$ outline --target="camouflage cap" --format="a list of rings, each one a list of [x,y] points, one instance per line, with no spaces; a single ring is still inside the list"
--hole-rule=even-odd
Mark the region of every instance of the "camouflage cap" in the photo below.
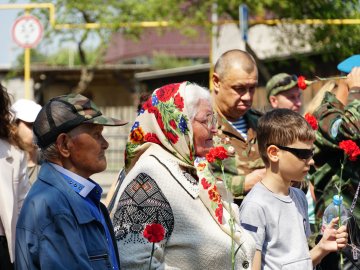
[[[290,75],[286,73],[280,73],[275,75],[267,82],[266,86],[267,94],[267,96],[268,100],[270,96],[274,96],[280,93],[281,92],[289,90],[294,87],[297,86],[297,76],[295,75]]]
[[[33,130],[37,138],[37,144],[43,149],[52,143],[56,141],[57,136],[62,133],[65,133],[82,124],[86,123],[90,123],[108,126],[121,126],[127,124],[128,122],[104,116],[93,102],[85,96],[78,94],[71,94],[67,95],[59,96],[52,99],[46,104],[42,108],[34,122]],[[60,122],[55,121],[53,116],[55,112],[59,114],[59,104],[66,108],[66,115],[62,121]],[[39,129],[45,124],[49,126],[47,132],[40,134]]]

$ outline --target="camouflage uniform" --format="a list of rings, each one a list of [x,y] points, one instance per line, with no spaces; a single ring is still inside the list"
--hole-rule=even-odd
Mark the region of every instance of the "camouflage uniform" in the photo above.
[[[340,175],[340,165],[344,158],[344,152],[338,146],[339,142],[343,140],[354,140],[359,146],[360,138],[360,101],[356,99],[345,108],[341,102],[337,100],[333,94],[328,92],[325,96],[322,104],[315,113],[319,123],[319,129],[316,135],[316,140],[315,144],[317,148],[314,158],[317,170],[311,174],[311,180],[314,184],[317,203],[315,208],[318,225],[319,224],[325,207],[331,203],[333,195],[337,193],[335,185],[339,184]],[[342,194],[344,198],[344,202],[348,208],[350,207],[357,187],[359,182],[360,164],[359,160],[355,162],[347,160],[343,171]],[[358,205],[354,211],[355,217],[360,221],[360,208]]]
[[[226,119],[218,110],[217,112],[218,128],[218,132],[214,139],[216,146],[221,145],[227,149],[230,156],[228,159],[224,160],[224,165],[225,177],[231,177],[231,189],[233,194],[236,198],[236,201],[239,205],[245,194],[244,185],[245,176],[254,170],[264,168],[264,164],[260,157],[257,147],[256,130],[258,118],[262,115],[260,112],[250,109],[244,116],[248,126],[247,137],[246,141],[241,135]],[[222,173],[220,167],[214,167],[215,176],[222,178]]]
[[[337,194],[336,186],[339,185],[341,167],[341,163],[344,159],[344,152],[337,145],[343,140],[352,140],[359,145],[360,141],[360,100],[355,100],[345,107],[331,92],[326,92],[322,103],[315,113],[319,123],[319,130],[317,131],[315,144],[316,148],[316,152],[314,158],[317,169],[313,171],[309,176],[315,188],[316,202],[315,208],[317,229],[321,226],[323,212],[327,205],[331,203],[333,195]],[[343,169],[342,194],[346,207],[350,209],[360,178],[360,164],[359,159],[355,162],[347,160]],[[340,261],[335,252],[324,258],[318,269],[339,269],[337,263]],[[354,210],[354,215],[359,225],[360,219],[360,208],[358,202]],[[345,269],[353,269],[354,266],[345,258]]]

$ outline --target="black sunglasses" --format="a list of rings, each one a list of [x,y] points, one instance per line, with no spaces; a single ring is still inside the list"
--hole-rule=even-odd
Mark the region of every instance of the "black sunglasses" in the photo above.
[[[286,77],[273,86],[272,89],[274,89],[280,87],[286,86],[288,85],[293,81],[297,82],[298,78],[296,75],[290,75]]]
[[[314,149],[304,149],[294,148],[278,145],[274,144],[270,144],[267,146],[274,145],[280,149],[286,151],[290,152],[291,153],[296,156],[296,157],[300,159],[304,159],[306,160],[312,158],[314,155]]]

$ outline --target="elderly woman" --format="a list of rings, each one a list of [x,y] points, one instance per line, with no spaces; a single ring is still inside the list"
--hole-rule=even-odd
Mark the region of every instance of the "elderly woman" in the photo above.
[[[212,209],[213,202],[209,198],[198,178],[194,163],[195,157],[204,157],[213,145],[212,138],[217,131],[215,117],[212,110],[209,91],[197,85],[187,82],[176,84],[170,84],[157,89],[143,105],[132,128],[126,148],[125,159],[126,177],[120,188],[117,201],[117,207],[113,220],[120,258],[121,269],[149,269],[151,261],[151,269],[231,269],[231,247],[233,242],[229,228],[229,215],[225,207],[219,208],[216,214]],[[250,269],[255,249],[254,240],[237,225],[233,239],[240,248],[235,257],[235,269]],[[158,238],[155,230],[153,239],[148,240],[150,231],[145,230],[147,226],[154,223],[162,225],[165,234],[164,239]],[[222,205],[220,196],[217,203]],[[238,210],[232,207],[234,214]],[[150,241],[158,242],[153,245]]]

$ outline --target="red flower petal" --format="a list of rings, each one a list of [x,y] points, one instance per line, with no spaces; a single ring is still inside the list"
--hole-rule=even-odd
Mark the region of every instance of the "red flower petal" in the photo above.
[[[164,239],[165,234],[165,230],[163,226],[162,225],[157,223],[152,223],[154,224],[148,224],[145,228],[143,232],[143,236],[150,242],[153,243],[157,243]]]
[[[356,143],[354,141],[350,140],[344,140],[339,143],[339,148],[342,149],[349,158],[349,160],[354,161],[356,161],[357,158],[360,154],[360,150]]]
[[[318,129],[318,125],[317,120],[314,116],[309,113],[307,113],[304,118],[305,118],[305,120],[309,123],[313,130],[317,130]]]
[[[228,154],[226,149],[222,146],[218,146],[218,147],[211,148],[209,152],[206,155],[206,157],[207,161],[211,163],[217,160],[223,160],[227,158],[228,158]]]
[[[304,76],[299,76],[298,79],[297,84],[298,82],[298,87],[303,90],[305,90],[307,87],[306,81]]]

